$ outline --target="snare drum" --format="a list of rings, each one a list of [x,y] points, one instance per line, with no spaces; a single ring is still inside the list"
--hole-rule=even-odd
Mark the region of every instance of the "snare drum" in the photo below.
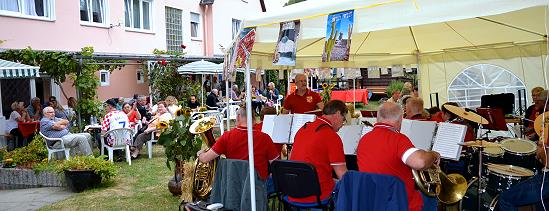
[[[534,170],[536,168],[537,162],[535,158],[536,149],[536,145],[534,142],[520,139],[508,139],[501,142],[502,147],[505,151],[503,158],[505,164],[509,164],[519,166],[530,169]]]
[[[509,189],[513,185],[518,183],[534,175],[534,172],[528,169],[521,167],[510,165],[499,165],[489,164],[487,170],[488,168],[488,180],[487,182],[488,186],[488,190],[493,190],[498,193],[505,190]]]

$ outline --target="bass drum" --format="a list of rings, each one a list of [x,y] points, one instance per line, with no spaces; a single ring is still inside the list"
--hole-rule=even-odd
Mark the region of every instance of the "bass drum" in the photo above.
[[[473,178],[468,184],[468,188],[466,193],[463,198],[459,203],[459,210],[466,211],[477,211],[477,200],[478,196],[477,192],[479,183],[478,178]],[[481,183],[483,189],[480,195],[481,201],[481,207],[480,211],[491,211],[496,210],[497,206],[497,201],[500,194],[492,194],[484,190],[486,186],[484,183]]]

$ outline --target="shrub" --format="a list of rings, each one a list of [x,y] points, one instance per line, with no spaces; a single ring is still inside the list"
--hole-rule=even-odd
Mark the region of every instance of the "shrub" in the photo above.
[[[62,174],[66,170],[92,170],[102,178],[102,181],[110,180],[113,177],[117,175],[117,171],[116,167],[113,163],[106,160],[104,155],[99,157],[87,156],[78,156],[72,157],[68,160],[58,161],[55,167],[55,171]]]
[[[386,89],[386,94],[387,92],[388,97],[391,97],[394,91],[399,90],[397,91],[401,91],[403,89],[404,83],[401,81],[399,81],[393,80]]]
[[[39,135],[35,135],[33,139],[30,144],[24,147],[18,148],[10,152],[7,152],[3,157],[4,160],[9,159],[13,159],[13,162],[19,167],[28,168],[32,168],[36,164],[47,158],[47,152],[43,138]]]

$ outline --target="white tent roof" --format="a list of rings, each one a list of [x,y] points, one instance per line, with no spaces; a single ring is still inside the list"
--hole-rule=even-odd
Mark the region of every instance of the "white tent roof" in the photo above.
[[[208,61],[200,60],[183,65],[178,68],[178,73],[181,74],[190,74],[205,75],[218,74],[222,73],[223,69],[222,63],[221,65],[213,63]]]
[[[340,1],[322,0],[309,0],[266,14],[254,19],[244,21],[244,27],[257,26],[256,42],[252,50],[251,67],[268,69],[280,67],[272,67],[272,57],[278,36],[279,22],[301,19],[301,29],[297,44],[297,68],[329,66],[334,67],[364,67],[372,65],[408,64],[417,63],[418,56],[449,51],[475,49],[544,41],[546,14],[543,5],[549,4],[549,0],[530,0],[526,1],[506,0],[462,0],[458,1],[448,0],[387,1],[379,0],[372,1],[354,0]],[[325,39],[327,14],[355,8],[353,31],[349,62],[341,62],[321,63],[321,58]]]

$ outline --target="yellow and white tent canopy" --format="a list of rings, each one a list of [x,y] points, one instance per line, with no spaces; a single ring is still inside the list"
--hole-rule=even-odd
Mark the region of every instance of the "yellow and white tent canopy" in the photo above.
[[[537,42],[545,40],[544,10],[549,1],[541,0],[518,1],[514,0],[462,0],[458,1],[448,0],[388,0],[348,0],[344,1],[322,0],[311,0],[285,7],[280,10],[265,14],[258,18],[244,21],[244,27],[257,27],[256,42],[253,48],[251,60],[251,68],[277,69],[282,67],[272,66],[272,56],[275,50],[280,22],[301,19],[300,34],[297,43],[297,64],[295,68],[334,67],[365,67],[375,65],[410,64],[417,63],[418,56],[457,50],[470,50]],[[322,63],[321,59],[325,40],[327,16],[333,12],[355,9],[354,23],[349,62]]]
[[[0,59],[0,79],[21,78],[30,78],[39,77],[39,67],[32,66],[18,63],[4,60]]]

